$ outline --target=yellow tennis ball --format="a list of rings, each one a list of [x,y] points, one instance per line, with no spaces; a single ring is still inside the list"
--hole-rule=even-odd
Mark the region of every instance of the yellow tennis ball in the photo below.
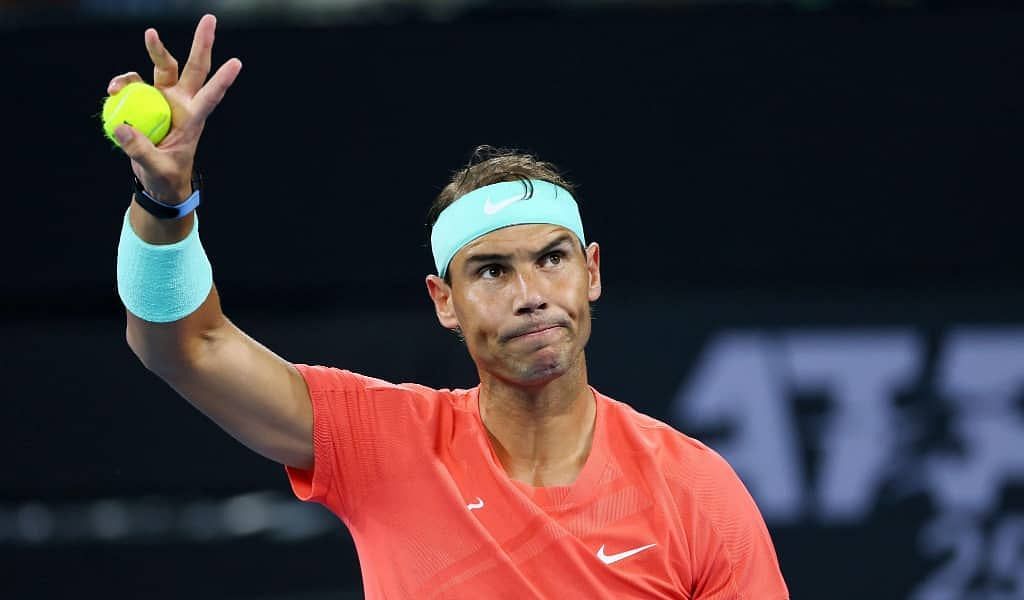
[[[125,86],[115,94],[106,98],[103,105],[102,116],[104,130],[107,137],[117,145],[120,146],[114,134],[116,127],[124,123],[131,125],[151,140],[154,144],[158,144],[166,135],[171,125],[171,108],[163,95],[156,87],[140,82],[133,82]]]

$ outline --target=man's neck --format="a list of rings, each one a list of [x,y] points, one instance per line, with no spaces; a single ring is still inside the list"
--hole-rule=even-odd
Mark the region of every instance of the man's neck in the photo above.
[[[481,377],[480,413],[498,458],[511,478],[538,487],[570,485],[575,480],[589,456],[593,435],[596,410],[595,399],[587,383],[585,361],[582,356],[575,367],[557,379],[535,389],[513,386],[494,377]]]

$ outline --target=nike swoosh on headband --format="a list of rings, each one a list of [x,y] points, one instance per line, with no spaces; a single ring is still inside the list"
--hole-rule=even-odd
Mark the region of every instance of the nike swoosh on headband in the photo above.
[[[508,206],[525,198],[525,196],[521,194],[508,198],[496,203],[492,203],[490,198],[487,198],[484,205],[483,210],[485,214],[490,215],[496,214]]]

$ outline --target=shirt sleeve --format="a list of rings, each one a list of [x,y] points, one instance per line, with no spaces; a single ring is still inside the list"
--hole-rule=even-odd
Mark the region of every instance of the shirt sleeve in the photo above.
[[[309,470],[285,466],[292,492],[301,500],[322,503],[348,525],[360,510],[362,499],[371,494],[376,486],[408,468],[417,456],[422,457],[422,440],[430,431],[432,390],[411,384],[396,384],[333,367],[293,364],[307,383],[313,411],[313,466]]]
[[[789,595],[768,529],[753,499],[739,477],[727,462],[713,450],[706,448],[707,456],[700,469],[702,484],[693,489],[695,506],[693,511],[696,521],[692,526],[698,562],[695,566],[693,600],[787,600]]]

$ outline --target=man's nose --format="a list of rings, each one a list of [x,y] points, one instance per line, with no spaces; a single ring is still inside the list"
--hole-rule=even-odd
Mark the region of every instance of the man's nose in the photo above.
[[[519,270],[516,275],[516,294],[514,307],[516,315],[529,314],[535,311],[542,310],[547,307],[545,296],[542,289],[542,283],[537,275],[531,270]]]

